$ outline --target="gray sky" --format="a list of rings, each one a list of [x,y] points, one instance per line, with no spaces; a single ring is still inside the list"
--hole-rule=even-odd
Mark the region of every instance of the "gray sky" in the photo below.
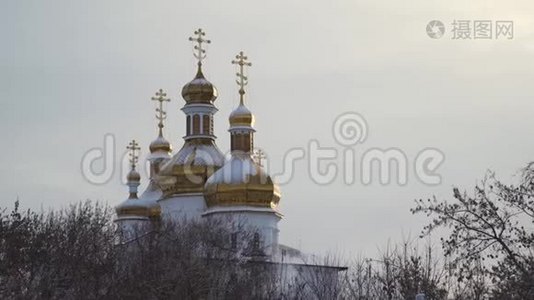
[[[215,124],[219,147],[225,152],[229,147],[227,115],[239,103],[231,60],[239,50],[245,50],[251,61],[248,107],[256,114],[256,145],[264,149],[271,158],[271,169],[280,171],[284,154],[291,148],[305,147],[313,138],[323,146],[342,148],[332,137],[332,124],[336,116],[348,111],[356,111],[366,118],[369,126],[368,139],[356,148],[357,154],[374,147],[403,149],[411,163],[418,152],[427,147],[439,148],[447,157],[439,170],[444,182],[438,186],[426,186],[416,180],[411,169],[406,186],[357,183],[347,187],[340,178],[330,185],[316,185],[309,176],[306,162],[296,162],[295,178],[282,188],[281,210],[286,217],[281,223],[281,241],[310,251],[363,252],[372,254],[390,238],[394,241],[409,235],[416,236],[425,220],[409,213],[414,198],[436,195],[441,198],[450,197],[453,184],[470,189],[490,168],[506,179],[511,178],[526,163],[534,159],[532,83],[534,79],[534,4],[530,1],[373,1],[257,1],[63,1],[1,1],[0,6],[0,130],[3,144],[0,160],[0,206],[11,206],[18,194],[25,207],[57,208],[88,198],[115,205],[127,197],[127,188],[121,184],[120,171],[106,185],[92,185],[83,179],[80,169],[81,158],[89,149],[102,146],[105,133],[114,133],[120,154],[130,139],[138,138],[146,153],[148,145],[156,136],[156,123],[150,98],[157,89],[164,87],[172,98],[165,134],[177,151],[181,145],[185,129],[180,90],[194,76],[194,60],[188,38],[196,28],[203,27],[211,41],[204,73],[220,90]],[[514,20],[515,37],[511,40],[452,40],[450,30],[454,19],[481,20]],[[425,27],[433,19],[444,21],[447,31],[443,38],[436,40],[426,36]]]

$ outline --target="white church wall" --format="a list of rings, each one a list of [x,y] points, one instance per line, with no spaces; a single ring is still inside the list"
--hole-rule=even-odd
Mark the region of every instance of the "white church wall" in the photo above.
[[[260,239],[260,247],[266,255],[275,255],[278,247],[278,238],[279,234],[278,223],[281,218],[273,210],[267,209],[259,209],[243,207],[233,207],[229,208],[210,208],[203,216],[208,219],[212,218],[230,226],[229,231],[236,231],[243,230],[251,232],[258,232]]]
[[[172,197],[159,200],[158,203],[160,204],[162,211],[162,216],[163,220],[172,220],[176,221],[189,220],[199,219],[204,211],[206,210],[206,206],[204,198],[202,194],[186,194],[182,195],[176,195]]]
[[[118,227],[118,233],[120,234],[120,238],[122,242],[128,241],[133,239],[147,232],[151,229],[153,225],[151,221],[147,218],[141,217],[122,217],[116,219],[115,222]]]

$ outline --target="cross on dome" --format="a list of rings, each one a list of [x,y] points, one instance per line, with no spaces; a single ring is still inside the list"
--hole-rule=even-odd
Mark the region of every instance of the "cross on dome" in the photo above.
[[[131,165],[132,170],[134,170],[139,157],[139,153],[138,151],[142,148],[140,148],[138,143],[134,140],[132,140],[126,148],[129,150],[130,150],[129,157],[129,161]]]
[[[245,74],[244,69],[245,66],[252,66],[252,64],[248,61],[248,57],[244,55],[243,51],[239,51],[241,52],[236,56],[236,60],[232,60],[232,64],[238,65],[239,67],[239,72],[235,74],[238,78],[239,79],[235,81],[240,87],[239,93],[240,95],[240,104],[243,105],[243,96],[245,93],[245,87],[248,83],[248,78]]]
[[[205,36],[205,32],[200,28],[198,30],[194,31],[194,35],[196,35],[196,37],[189,37],[189,41],[196,43],[194,47],[194,54],[195,58],[197,58],[199,67],[202,63],[202,61],[206,56],[206,52],[202,45],[203,43],[210,44],[211,40],[206,39],[202,38]]]
[[[156,108],[157,115],[156,113],[156,119],[159,120],[158,126],[159,128],[159,135],[161,138],[162,134],[162,130],[164,126],[163,121],[166,119],[167,115],[166,111],[163,110],[163,103],[165,102],[169,102],[171,98],[166,98],[167,94],[161,89],[155,93],[155,97],[152,97],[151,100],[159,102],[158,105],[160,106]]]

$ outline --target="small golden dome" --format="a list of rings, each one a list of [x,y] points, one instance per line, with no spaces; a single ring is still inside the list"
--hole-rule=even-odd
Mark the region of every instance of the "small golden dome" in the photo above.
[[[149,147],[151,153],[153,153],[159,151],[167,152],[168,153],[172,151],[172,147],[170,143],[164,138],[161,135],[157,137],[157,139],[152,142]]]
[[[219,206],[247,206],[276,208],[281,197],[278,185],[274,183],[271,177],[264,171],[260,165],[253,161],[250,155],[243,154],[241,155],[233,155],[231,159],[220,169],[210,176],[204,187],[204,194],[208,207]]]
[[[127,174],[127,178],[126,176],[128,182],[139,182],[141,178],[139,172],[138,172],[134,169],[133,169]]]
[[[218,96],[218,92],[215,86],[206,79],[203,74],[200,65],[199,65],[197,74],[193,80],[185,85],[182,90],[182,96],[187,104],[194,103],[202,103],[209,104],[213,103]]]
[[[160,217],[161,213],[161,208],[159,204],[155,202],[149,202],[144,199],[130,198],[118,205],[115,209],[118,217],[140,217],[155,218]]]
[[[254,116],[251,112],[246,106],[241,103],[230,115],[229,118],[230,125],[231,127],[238,126],[253,127],[255,120]]]

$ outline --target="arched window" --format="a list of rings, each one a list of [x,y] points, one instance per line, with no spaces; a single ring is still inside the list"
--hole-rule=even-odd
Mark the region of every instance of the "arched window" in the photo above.
[[[187,115],[186,122],[186,135],[191,135],[191,116],[189,115]]]
[[[244,152],[248,152],[252,151],[253,147],[252,134],[247,132],[236,132],[231,135],[231,148],[232,150],[236,150]]]
[[[247,133],[245,137],[245,143],[244,141],[245,147],[244,151],[246,152],[250,152],[252,147],[252,135],[251,133]]]
[[[203,115],[202,126],[203,124],[203,133],[208,135],[211,134],[210,121],[210,116],[208,115]]]
[[[245,135],[246,134],[240,133],[238,135],[238,149],[241,151],[245,151],[244,147]]]
[[[198,115],[194,115],[193,118],[193,134],[195,135],[200,134],[200,116]]]

